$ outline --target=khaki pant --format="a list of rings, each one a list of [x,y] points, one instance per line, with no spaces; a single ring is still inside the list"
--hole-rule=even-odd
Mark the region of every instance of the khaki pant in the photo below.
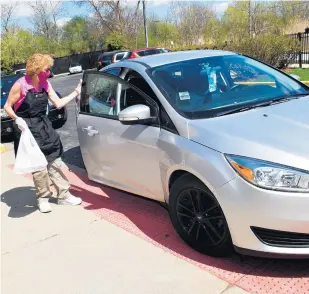
[[[58,159],[53,162],[47,166],[47,168],[42,171],[32,173],[35,187],[36,193],[37,198],[50,197],[52,194],[50,187],[51,182],[52,182],[58,194],[58,198],[62,199],[66,197],[69,193],[70,184],[68,180],[64,174],[61,169],[61,161],[62,160]]]

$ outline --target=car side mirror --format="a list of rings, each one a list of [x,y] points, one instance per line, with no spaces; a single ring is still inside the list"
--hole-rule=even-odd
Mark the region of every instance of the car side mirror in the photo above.
[[[299,76],[294,74],[290,74],[290,76],[299,81],[300,81],[300,77]]]
[[[119,113],[119,120],[122,124],[127,125],[141,124],[145,124],[150,122],[154,119],[151,116],[150,112],[150,108],[146,105],[138,104],[139,105],[134,105],[126,108],[120,112]]]

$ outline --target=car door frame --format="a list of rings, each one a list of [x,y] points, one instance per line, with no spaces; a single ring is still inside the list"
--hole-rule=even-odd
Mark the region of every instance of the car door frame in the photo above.
[[[148,127],[153,127],[155,131],[158,135],[157,139],[159,140],[160,134],[160,108],[158,103],[138,88],[124,80],[123,78],[103,72],[91,71],[91,70],[84,73],[80,103],[80,109],[79,114],[83,115],[80,122],[77,121],[78,127],[78,132],[87,125],[93,125],[94,129],[98,126],[98,122],[93,124],[90,118],[88,124],[86,116],[92,116],[98,118],[111,120],[111,125],[116,126],[115,133],[111,129],[106,132],[99,129],[99,136],[103,135],[104,138],[112,138],[116,133],[116,141],[119,130],[123,124],[124,130],[123,134],[129,134],[135,128],[140,131],[142,126]],[[85,99],[85,94],[89,95],[89,91],[87,91],[87,82],[90,74],[106,77],[110,80],[118,83],[117,93],[115,96],[117,97],[117,101],[120,102],[120,95],[122,90],[121,85],[124,85],[133,90],[143,98],[144,98],[147,105],[153,109],[153,113],[156,119],[148,123],[135,123],[131,127],[118,120],[120,108],[117,108],[116,115],[112,115],[92,113],[83,110],[82,104]],[[113,162],[112,157],[104,158],[104,155],[95,162],[105,162],[108,164],[104,166],[95,163],[93,153],[91,153],[91,148],[85,147],[89,144],[93,144],[90,138],[85,137],[82,141],[87,145],[81,146],[82,155],[84,153],[89,159],[89,163],[85,162],[85,165],[88,172],[88,176],[94,181],[123,190],[149,198],[156,199],[164,193],[158,190],[156,194],[151,194],[151,192],[143,190],[138,191],[133,189],[135,186],[126,185],[126,182],[120,181],[123,177],[118,173],[119,169],[119,162]],[[159,190],[161,186],[161,178],[157,177],[156,185],[154,184]],[[106,144],[106,150],[107,154],[110,154],[111,146]],[[116,179],[115,174],[119,175],[119,181],[112,181]],[[152,149],[155,145],[153,143],[148,146]],[[124,129],[129,127],[132,129],[129,132]],[[146,144],[141,144],[142,148],[145,148]],[[124,137],[120,136],[120,140],[124,140]],[[142,132],[140,136],[144,136],[144,132]],[[105,174],[103,179],[101,175]],[[152,129],[147,128],[150,132]]]

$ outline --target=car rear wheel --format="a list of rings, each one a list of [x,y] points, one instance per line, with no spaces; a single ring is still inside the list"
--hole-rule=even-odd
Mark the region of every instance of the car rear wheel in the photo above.
[[[201,253],[216,257],[223,257],[231,255],[233,251],[233,247],[229,230],[228,225],[223,212],[217,200],[211,192],[200,180],[189,174],[185,174],[177,179],[173,185],[170,192],[169,212],[172,223],[180,237],[190,246]]]

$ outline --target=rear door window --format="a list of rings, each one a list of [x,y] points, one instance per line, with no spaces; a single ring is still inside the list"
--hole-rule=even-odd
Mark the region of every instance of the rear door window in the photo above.
[[[115,60],[118,61],[122,60],[125,55],[125,53],[119,53],[115,55]]]
[[[138,51],[137,53],[140,57],[145,56],[145,51]]]
[[[152,49],[150,50],[146,50],[145,52],[145,56],[157,54],[161,53],[159,49]]]

